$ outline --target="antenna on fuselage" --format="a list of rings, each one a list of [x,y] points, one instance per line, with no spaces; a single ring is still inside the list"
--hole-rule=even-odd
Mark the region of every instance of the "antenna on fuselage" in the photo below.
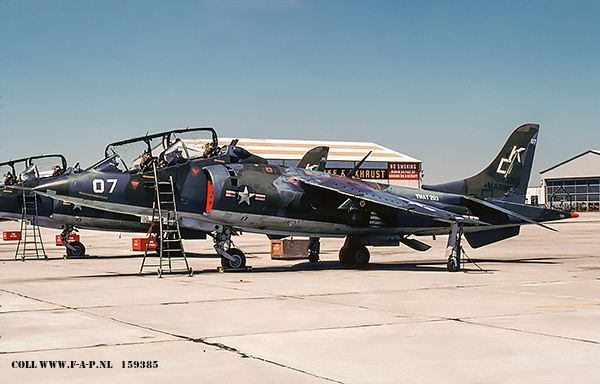
[[[372,152],[373,151],[368,151],[370,152],[366,154],[358,164],[356,164],[354,168],[346,174],[346,177],[350,177],[349,178],[353,177],[366,160],[370,155]]]

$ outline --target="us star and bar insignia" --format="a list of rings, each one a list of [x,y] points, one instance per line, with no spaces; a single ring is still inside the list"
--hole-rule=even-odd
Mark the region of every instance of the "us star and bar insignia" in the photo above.
[[[225,197],[230,198],[235,198],[239,197],[238,204],[246,203],[251,206],[252,200],[264,202],[266,199],[266,195],[256,193],[253,189],[246,186],[241,186],[242,190],[236,190],[238,191],[230,190],[225,190]]]

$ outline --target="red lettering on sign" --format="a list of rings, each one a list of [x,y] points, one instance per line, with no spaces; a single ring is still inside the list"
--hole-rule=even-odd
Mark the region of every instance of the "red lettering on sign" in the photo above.
[[[388,167],[389,179],[394,180],[419,180],[419,163],[388,163]]]

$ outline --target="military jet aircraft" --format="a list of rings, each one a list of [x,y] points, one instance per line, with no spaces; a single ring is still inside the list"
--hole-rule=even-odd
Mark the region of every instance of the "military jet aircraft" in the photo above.
[[[491,164],[477,175],[460,181],[417,189],[368,182],[310,170],[268,166],[261,167],[240,165],[205,167],[210,189],[204,216],[213,222],[248,231],[257,231],[276,235],[343,236],[347,238],[338,255],[342,265],[364,267],[369,262],[369,252],[366,246],[386,246],[403,244],[421,251],[428,249],[428,245],[409,236],[450,234],[447,249],[448,271],[460,270],[461,240],[463,234],[472,247],[476,248],[518,235],[521,224],[536,224],[548,228],[539,222],[575,217],[575,213],[525,205],[525,195],[530,175],[539,127],[535,124],[526,124],[516,129]]]
[[[214,237],[216,252],[222,256],[222,264],[228,268],[243,265],[244,256],[242,252],[230,247],[232,235],[238,233],[233,229],[222,227],[215,228],[215,224],[204,219],[201,213],[196,215],[197,207],[206,205],[207,178],[202,171],[204,167],[217,164],[227,166],[231,164],[267,164],[266,160],[249,152],[238,146],[236,140],[219,148],[218,138],[214,129],[210,127],[178,129],[151,135],[146,135],[112,143],[106,147],[104,158],[86,170],[39,186],[36,191],[43,196],[99,210],[138,216],[146,225],[146,230],[150,227],[157,197],[156,188],[158,182],[173,179],[176,190],[175,195],[179,214],[182,239],[205,239],[207,233]],[[310,168],[324,167],[324,162],[327,156],[328,148],[318,147],[305,155],[300,165]],[[208,133],[210,137],[197,137]],[[199,195],[198,188],[203,190]],[[67,186],[66,190],[60,186]]]
[[[222,257],[239,266],[246,263],[242,251],[230,247],[231,236],[239,230],[268,234],[272,236],[347,237],[339,253],[340,262],[345,266],[366,267],[370,257],[367,246],[396,246],[402,243],[421,252],[430,246],[410,236],[440,235],[449,234],[447,253],[449,271],[459,271],[463,236],[475,248],[516,236],[522,224],[536,224],[547,228],[542,222],[578,216],[570,212],[524,205],[526,187],[529,180],[539,125],[527,124],[516,129],[491,164],[477,175],[457,182],[417,189],[369,182],[304,168],[291,168],[261,163],[244,163],[239,161],[204,163],[189,163],[178,177],[177,187],[179,195],[178,208],[184,227],[209,231],[215,240],[215,248]],[[119,177],[105,174],[99,169],[91,175],[81,174],[35,188],[38,193],[116,212],[145,215],[150,212],[150,198],[135,198],[139,182],[129,173]],[[226,146],[222,151],[229,153]]]
[[[67,167],[67,159],[61,154],[51,154],[15,159],[0,163],[0,172],[4,177],[3,184],[0,184],[0,218],[8,220],[20,220],[24,218],[24,203],[28,194],[32,194],[31,188],[39,185],[57,180],[80,172],[78,164],[73,167]],[[78,241],[67,243],[68,235],[74,228],[110,230],[125,232],[147,232],[149,224],[140,222],[140,218],[136,216],[106,211],[38,196],[36,201],[37,209],[37,224],[44,227],[67,229],[63,234],[63,243],[66,247],[68,256],[82,256],[86,253],[84,244]]]

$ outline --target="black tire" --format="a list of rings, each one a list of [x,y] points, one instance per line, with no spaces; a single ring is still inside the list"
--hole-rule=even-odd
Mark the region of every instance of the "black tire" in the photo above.
[[[457,258],[455,257],[450,257],[448,260],[447,264],[447,268],[449,272],[456,272],[460,271],[460,266]]]
[[[318,252],[310,249],[308,251],[308,256],[309,262],[314,263],[318,262],[320,261],[319,254]]]
[[[370,259],[370,253],[366,246],[362,245],[356,245],[356,249],[354,250],[353,257],[353,261],[355,264],[356,268],[366,268],[369,263]]]
[[[342,266],[345,267],[351,267],[352,265],[350,258],[349,248],[351,248],[351,245],[346,244],[340,249],[339,254],[339,260]]]
[[[231,248],[227,250],[227,253],[235,259],[235,261],[232,261],[224,257],[221,258],[221,263],[223,268],[231,269],[235,269],[244,268],[246,265],[246,258],[244,253],[240,250],[236,248]]]
[[[85,254],[85,247],[81,242],[75,241],[68,244],[75,249],[72,249],[68,247],[66,248],[67,256],[72,257],[83,257]]]
[[[340,249],[339,256],[340,263],[345,267],[365,268],[368,264],[370,260],[370,254],[368,250],[365,245],[359,244],[354,244],[350,243],[345,245]]]

